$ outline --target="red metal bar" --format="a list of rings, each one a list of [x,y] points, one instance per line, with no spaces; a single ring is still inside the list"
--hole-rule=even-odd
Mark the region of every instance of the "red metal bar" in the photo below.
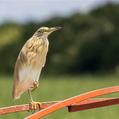
[[[91,99],[83,101],[84,102],[75,103],[70,106],[68,106],[68,111],[71,112],[81,111],[94,108],[98,108],[101,107],[114,105],[119,104],[119,98],[109,98],[111,99],[107,98],[102,98],[104,99]]]
[[[119,86],[115,86],[111,87],[100,89],[93,91],[82,94],[71,98],[65,100],[57,103],[46,108],[40,111],[35,113],[30,116],[29,116],[24,119],[38,119],[47,115],[50,113],[51,113],[57,110],[72,104],[77,102],[81,102],[88,99],[103,95],[112,93],[117,92],[119,92]]]

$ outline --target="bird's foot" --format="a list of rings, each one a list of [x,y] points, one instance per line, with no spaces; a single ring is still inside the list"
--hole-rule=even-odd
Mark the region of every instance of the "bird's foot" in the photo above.
[[[39,102],[32,101],[31,103],[30,101],[30,109],[35,111],[36,110],[41,108],[41,104],[43,103]]]

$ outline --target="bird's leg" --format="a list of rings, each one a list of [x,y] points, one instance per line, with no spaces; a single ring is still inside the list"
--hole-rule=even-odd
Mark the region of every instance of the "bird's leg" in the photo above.
[[[33,101],[32,95],[31,94],[31,90],[29,88],[28,92],[30,100],[31,110],[36,110],[37,108],[38,105],[40,110],[41,105],[41,104],[42,103]]]
[[[31,103],[33,100],[31,93],[31,90],[29,88],[28,92],[30,100]]]

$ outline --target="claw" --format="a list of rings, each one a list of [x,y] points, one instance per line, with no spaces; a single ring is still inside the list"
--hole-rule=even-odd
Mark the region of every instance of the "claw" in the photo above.
[[[39,106],[39,110],[41,108],[41,104],[43,103],[39,102],[32,101],[31,103],[30,101],[31,109],[31,110],[35,110],[38,109]]]
[[[31,93],[31,90],[28,90],[28,92],[30,99],[30,104],[29,102],[30,107],[29,105],[30,109],[28,110],[32,110],[30,111],[35,110],[33,111],[34,113],[36,109],[37,111],[38,107],[40,111],[41,108],[41,104],[43,104],[41,102],[37,102],[33,101]]]

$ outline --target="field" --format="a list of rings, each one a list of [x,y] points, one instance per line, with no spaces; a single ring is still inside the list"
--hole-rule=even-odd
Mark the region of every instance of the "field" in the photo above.
[[[33,92],[33,97],[35,101],[39,101],[43,102],[52,100],[52,101],[65,99],[73,96],[78,95],[85,92],[96,89],[106,87],[117,85],[119,85],[119,77],[118,75],[98,76],[94,76],[89,75],[85,76],[66,76],[58,77],[60,76],[41,77],[40,83],[40,87]],[[111,118],[118,119],[119,117],[119,105],[115,106],[113,106],[95,109],[84,111],[72,113],[68,113],[66,108],[55,112],[46,117],[42,118],[45,119],[113,119]],[[0,107],[13,105],[17,104],[21,104],[28,103],[28,97],[26,92],[24,95],[22,95],[21,99],[16,101],[12,100],[11,94],[12,88],[12,77],[8,76],[0,76]],[[19,113],[9,114],[4,116],[0,116],[0,119],[21,119],[31,114],[30,112],[23,112]],[[115,93],[117,94],[108,95],[108,97],[113,96],[118,96],[119,94]]]

